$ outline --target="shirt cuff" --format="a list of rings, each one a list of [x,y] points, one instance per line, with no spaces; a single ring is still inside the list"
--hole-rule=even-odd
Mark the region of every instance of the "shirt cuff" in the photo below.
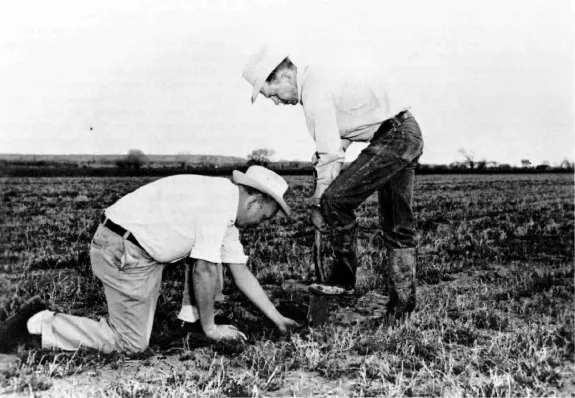
[[[247,264],[249,257],[243,254],[223,254],[222,257],[222,263],[227,264]]]
[[[222,259],[221,260],[221,254],[218,250],[217,254],[216,252],[209,248],[203,248],[198,246],[194,246],[189,256],[191,258],[202,260],[213,263],[220,263]]]

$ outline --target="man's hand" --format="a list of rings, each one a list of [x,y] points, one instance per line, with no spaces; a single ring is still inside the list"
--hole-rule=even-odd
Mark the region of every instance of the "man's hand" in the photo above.
[[[276,322],[276,325],[281,332],[286,334],[288,330],[292,328],[297,328],[301,327],[301,325],[295,321],[289,318],[285,317],[282,316],[278,322]]]
[[[246,341],[247,339],[244,333],[240,332],[235,326],[231,325],[213,325],[210,329],[205,332],[206,336],[211,339],[216,341],[223,340],[237,340]]]
[[[311,221],[315,228],[321,232],[325,233],[327,230],[327,225],[320,211],[319,207],[317,207],[313,206],[309,211]]]

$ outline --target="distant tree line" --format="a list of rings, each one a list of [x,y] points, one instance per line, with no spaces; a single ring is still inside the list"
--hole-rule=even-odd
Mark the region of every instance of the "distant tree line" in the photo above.
[[[51,160],[37,160],[35,155],[0,155],[0,176],[124,176],[155,175],[160,176],[187,173],[214,175],[228,175],[235,169],[244,170],[253,165],[265,166],[281,174],[308,175],[312,173],[313,167],[310,162],[294,161],[272,161],[275,151],[263,148],[254,150],[247,155],[247,159],[209,155],[191,155],[187,153],[158,157],[157,155],[147,156],[142,150],[132,149],[125,155],[114,159],[110,156],[104,157],[100,162],[96,161],[96,155],[88,161],[74,162],[65,157],[46,157]],[[476,159],[473,153],[464,149],[460,149],[463,160],[445,165],[421,164],[416,168],[416,174],[446,174],[451,173],[464,174],[487,173],[524,173],[547,172],[574,172],[574,162],[567,159],[553,166],[548,162],[534,165],[527,159],[521,159],[521,166],[513,166],[508,164]],[[344,169],[350,164],[346,163]],[[42,159],[41,154],[38,159]]]
[[[479,162],[472,168],[462,163],[453,163],[446,165],[420,164],[416,169],[416,174],[473,174],[522,173],[520,174],[529,173],[561,172],[571,173],[574,171],[573,162],[564,162],[556,166],[552,166],[548,164],[542,164],[535,166],[526,167],[522,166],[514,166],[507,164],[498,164],[494,162],[489,162],[485,165]]]

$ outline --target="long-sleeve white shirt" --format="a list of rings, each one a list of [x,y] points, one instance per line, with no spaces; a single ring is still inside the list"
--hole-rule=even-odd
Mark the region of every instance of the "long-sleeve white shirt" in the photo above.
[[[313,199],[318,200],[326,189],[339,174],[345,158],[345,151],[352,141],[366,142],[370,141],[382,122],[407,108],[407,104],[395,104],[390,101],[391,84],[382,76],[364,71],[340,69],[333,67],[304,66],[297,69],[297,82],[299,98],[303,108],[309,133],[315,139],[318,158],[315,167],[317,173],[316,188]]]

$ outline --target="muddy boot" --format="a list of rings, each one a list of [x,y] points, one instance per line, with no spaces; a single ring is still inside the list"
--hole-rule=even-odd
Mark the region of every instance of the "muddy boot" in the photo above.
[[[387,282],[390,299],[387,305],[388,316],[398,319],[408,316],[414,309],[416,305],[416,248],[408,248],[406,249],[392,249],[388,250],[388,261],[387,265],[388,273],[388,280]]]
[[[347,290],[354,289],[356,281],[356,273],[358,261],[357,259],[358,233],[358,225],[354,224],[347,228],[337,229],[334,243],[335,260],[331,275],[326,284],[341,287]]]
[[[27,321],[35,314],[45,309],[46,307],[45,303],[39,296],[35,296],[27,301],[16,314],[6,320],[4,323],[0,325],[0,353],[5,353],[10,351],[25,340],[30,336],[27,329]]]

